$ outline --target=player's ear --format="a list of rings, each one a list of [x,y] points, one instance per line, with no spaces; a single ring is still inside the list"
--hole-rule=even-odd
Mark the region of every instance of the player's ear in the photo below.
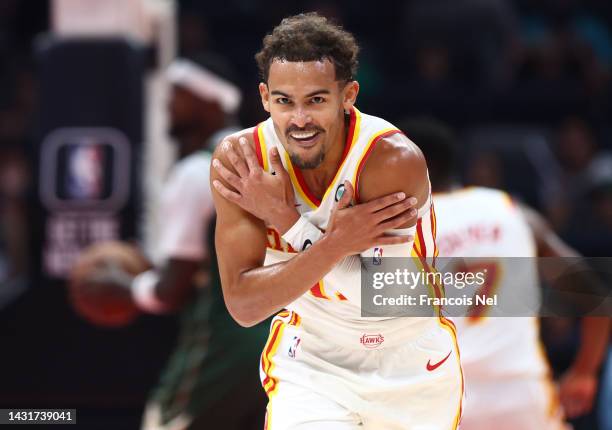
[[[268,86],[266,83],[262,82],[259,85],[259,91],[263,107],[266,112],[270,112],[269,103],[269,91]]]
[[[342,92],[343,96],[343,107],[345,111],[349,111],[354,105],[359,91],[359,82],[352,80],[345,84],[344,88]]]

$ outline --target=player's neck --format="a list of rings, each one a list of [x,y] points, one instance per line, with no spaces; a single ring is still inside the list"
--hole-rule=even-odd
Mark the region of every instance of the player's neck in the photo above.
[[[306,169],[302,170],[302,174],[307,184],[309,189],[316,197],[321,198],[334,178],[339,168],[343,158],[347,137],[348,127],[345,121],[339,129],[337,135],[334,139],[335,142],[330,149],[325,155],[325,158],[319,166],[313,169]]]

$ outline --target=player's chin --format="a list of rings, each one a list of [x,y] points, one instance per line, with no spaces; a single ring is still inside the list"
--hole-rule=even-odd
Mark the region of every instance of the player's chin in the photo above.
[[[323,160],[324,157],[323,152],[321,145],[317,145],[310,148],[293,148],[291,155],[291,160],[294,165],[301,169],[312,169],[318,167]]]

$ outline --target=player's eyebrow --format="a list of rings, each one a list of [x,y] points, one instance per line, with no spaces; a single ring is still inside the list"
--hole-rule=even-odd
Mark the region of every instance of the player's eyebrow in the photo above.
[[[282,91],[276,90],[274,90],[269,93],[272,95],[277,95],[289,98],[291,98],[292,97],[285,93],[282,92]]]
[[[323,94],[330,94],[330,91],[326,89],[318,89],[320,90],[316,90],[306,95],[306,97],[312,97],[316,95]]]
[[[309,93],[304,97],[312,97],[316,95],[323,94],[330,94],[330,91],[326,89],[319,89]],[[291,98],[291,96],[281,91],[277,90],[274,90],[269,93],[272,95],[276,95]]]

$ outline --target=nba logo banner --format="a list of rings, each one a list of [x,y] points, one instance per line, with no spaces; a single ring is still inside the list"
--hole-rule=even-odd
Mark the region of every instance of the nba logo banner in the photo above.
[[[126,135],[116,128],[91,128],[65,127],[52,130],[41,144],[41,165],[39,189],[42,203],[49,211],[82,211],[87,210],[95,212],[115,213],[123,209],[128,202],[130,191],[130,145]]]
[[[104,150],[101,144],[74,144],[67,147],[67,170],[65,180],[65,193],[69,199],[84,200],[93,200],[100,199],[103,193],[105,165],[104,154]]]
[[[42,242],[42,267],[44,275],[63,280],[71,269],[73,263],[83,249],[92,243],[118,239],[122,228],[121,214],[129,205],[131,172],[130,167],[130,144],[126,135],[120,130],[108,127],[61,127],[53,130],[46,136],[41,145],[39,189],[42,206],[47,211]]]
[[[377,246],[374,250],[373,261],[372,260],[373,265],[380,265],[382,264],[383,248],[379,248]]]

